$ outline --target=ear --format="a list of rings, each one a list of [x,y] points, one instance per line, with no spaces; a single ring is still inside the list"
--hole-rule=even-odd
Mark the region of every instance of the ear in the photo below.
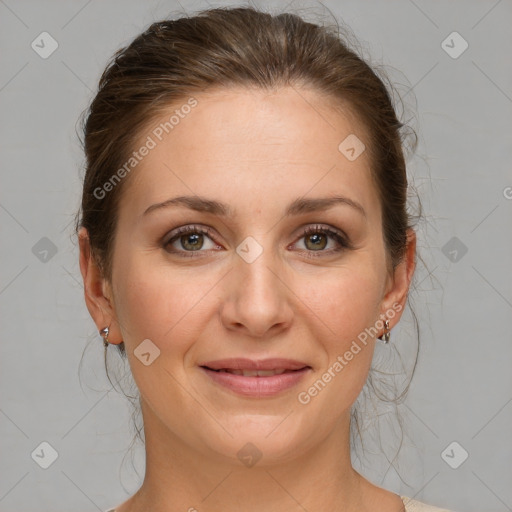
[[[390,330],[398,323],[404,311],[409,289],[416,265],[416,232],[410,227],[407,232],[407,246],[404,258],[395,269],[394,273],[389,278],[385,296],[382,301],[380,318],[385,319],[387,311],[392,310],[396,313],[393,318],[389,317]]]
[[[119,329],[113,304],[111,286],[103,276],[101,271],[95,261],[91,251],[89,236],[86,228],[82,227],[79,231],[80,263],[80,268],[84,284],[84,292],[85,300],[88,310],[96,325],[98,331],[108,326],[110,330],[108,339],[109,343],[118,344],[123,341]]]

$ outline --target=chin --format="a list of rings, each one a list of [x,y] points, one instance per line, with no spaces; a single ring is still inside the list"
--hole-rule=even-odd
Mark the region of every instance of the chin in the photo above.
[[[269,415],[241,415],[229,421],[225,417],[222,422],[223,429],[215,428],[221,434],[220,438],[209,437],[203,441],[209,448],[219,456],[228,458],[228,463],[250,467],[264,465],[268,466],[280,464],[291,461],[307,450],[308,445],[312,438],[312,433],[299,432],[292,428],[298,424],[292,420],[293,413],[288,419],[285,414],[281,416]],[[206,432],[213,432],[209,428]]]

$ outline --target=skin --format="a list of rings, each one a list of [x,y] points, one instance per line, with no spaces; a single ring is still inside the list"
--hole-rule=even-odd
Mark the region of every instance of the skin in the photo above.
[[[297,394],[311,387],[358,336],[397,304],[404,307],[415,264],[416,237],[411,229],[406,257],[392,274],[386,263],[379,198],[371,177],[368,150],[351,163],[337,148],[341,141],[354,132],[363,142],[368,137],[355,118],[332,109],[332,101],[311,90],[287,87],[271,92],[244,89],[218,90],[194,95],[199,103],[141,162],[128,178],[121,203],[113,253],[112,283],[104,279],[90,255],[87,231],[80,230],[80,263],[87,306],[98,330],[110,324],[110,343],[124,342],[133,375],[140,392],[146,440],[146,476],[139,491],[115,510],[119,512],[217,511],[276,512],[329,510],[403,512],[401,497],[370,483],[351,467],[349,438],[350,410],[367,379],[376,340],[370,337],[366,346],[306,406],[298,401]],[[240,356],[252,358],[287,357],[305,362],[313,368],[299,385],[272,398],[242,397],[213,383],[197,366],[203,361]],[[228,204],[236,215],[224,217],[180,207],[161,208],[143,217],[143,212],[151,205],[182,195],[196,195]],[[342,195],[362,204],[366,217],[348,205],[285,217],[284,210],[294,199],[327,197]],[[178,238],[165,247],[169,234],[179,227],[193,224],[212,229],[213,237],[202,236],[203,248],[194,252]],[[332,253],[339,243],[329,235],[320,236],[320,249],[303,232],[306,227],[318,225],[342,230],[353,246]],[[160,349],[160,356],[146,367],[132,353],[144,339],[149,339]],[[236,253],[237,246],[250,235],[264,251],[250,264]],[[240,462],[236,453],[250,441],[263,456],[251,469]],[[391,329],[399,322],[403,309],[390,320]],[[168,112],[151,127],[169,118]],[[140,134],[143,143],[150,131]]]

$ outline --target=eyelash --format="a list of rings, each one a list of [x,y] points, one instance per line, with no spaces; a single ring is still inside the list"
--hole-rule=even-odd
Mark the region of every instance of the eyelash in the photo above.
[[[304,230],[298,240],[310,235],[319,233],[328,235],[338,243],[339,247],[327,251],[323,250],[314,251],[310,250],[302,250],[310,258],[316,258],[340,252],[347,249],[351,249],[352,247],[347,238],[340,233],[330,228],[318,226],[310,226]],[[211,229],[193,225],[179,228],[171,238],[163,243],[164,249],[185,234],[200,234],[208,236],[213,242],[213,233]],[[178,254],[182,257],[201,257],[195,255],[195,253],[206,252],[201,250],[193,251],[179,250],[169,251],[173,254]],[[321,253],[318,255],[313,253]]]

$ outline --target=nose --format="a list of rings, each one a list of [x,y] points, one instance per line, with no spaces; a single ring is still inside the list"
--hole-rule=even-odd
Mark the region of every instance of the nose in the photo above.
[[[280,266],[277,258],[274,258],[271,250],[264,250],[257,259],[249,263],[237,254],[234,255],[233,267],[226,277],[229,283],[224,286],[226,291],[221,311],[221,321],[227,329],[237,331],[248,336],[261,338],[271,334],[273,335],[289,327],[293,316],[293,312],[290,301],[293,294],[290,288],[290,284],[286,283],[286,273]]]

